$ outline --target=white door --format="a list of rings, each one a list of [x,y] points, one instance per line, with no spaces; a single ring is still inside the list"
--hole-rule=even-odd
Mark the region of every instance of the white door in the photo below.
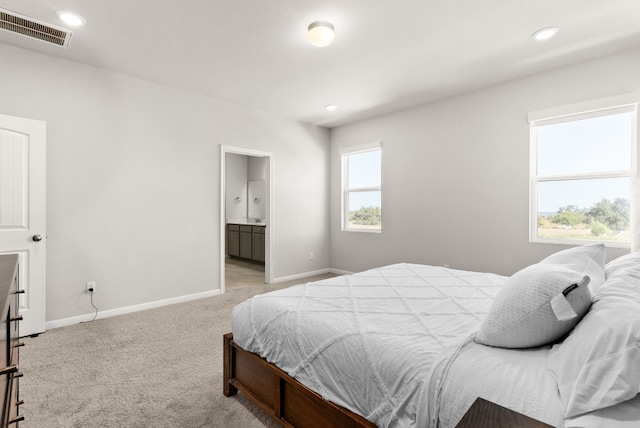
[[[36,334],[45,331],[45,290],[46,218],[46,123],[42,121],[0,115],[0,254],[15,253],[19,254],[19,288],[25,291],[20,297],[20,312],[23,317],[20,327],[20,336]]]

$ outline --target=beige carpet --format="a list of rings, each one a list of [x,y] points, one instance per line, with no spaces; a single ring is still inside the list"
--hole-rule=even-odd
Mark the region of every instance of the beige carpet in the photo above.
[[[26,428],[87,427],[191,427],[269,427],[276,426],[242,395],[227,398],[222,395],[222,335],[231,330],[231,308],[255,294],[332,276],[323,275],[294,282],[233,289],[223,295],[51,330],[35,338],[25,338],[26,345],[21,350],[21,368],[25,375],[20,382],[20,393],[25,403],[21,408],[26,420],[20,426]]]

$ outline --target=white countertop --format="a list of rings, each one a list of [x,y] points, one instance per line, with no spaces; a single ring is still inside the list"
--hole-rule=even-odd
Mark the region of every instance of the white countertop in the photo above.
[[[249,225],[258,226],[266,226],[266,224],[264,221],[258,222],[252,219],[232,219],[234,220],[228,220],[227,223],[228,224]]]

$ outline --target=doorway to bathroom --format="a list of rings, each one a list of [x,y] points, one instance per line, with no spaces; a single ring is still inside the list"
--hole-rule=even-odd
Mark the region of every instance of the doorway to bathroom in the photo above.
[[[272,270],[273,262],[272,252],[273,224],[273,153],[244,148],[221,145],[221,157],[220,226],[221,246],[220,275],[221,293],[234,288],[259,285],[273,282]]]

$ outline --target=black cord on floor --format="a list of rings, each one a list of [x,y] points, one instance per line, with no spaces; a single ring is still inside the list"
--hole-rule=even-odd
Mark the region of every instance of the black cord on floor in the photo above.
[[[90,300],[91,306],[95,309],[95,313],[93,319],[89,321],[86,321],[80,323],[85,323],[92,322],[96,319],[98,312],[98,308],[94,305],[93,300],[93,291],[91,291],[90,294]]]

